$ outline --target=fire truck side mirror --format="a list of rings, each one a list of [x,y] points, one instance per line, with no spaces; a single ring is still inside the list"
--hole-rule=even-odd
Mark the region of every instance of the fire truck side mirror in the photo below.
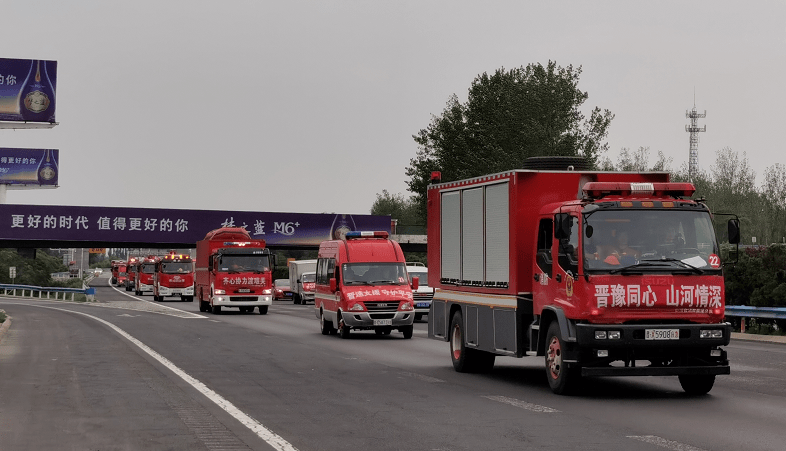
[[[412,280],[411,287],[413,290],[417,290],[419,286],[419,277],[413,277]]]
[[[331,292],[336,292],[337,290],[337,282],[336,278],[331,278],[329,283]]]
[[[559,213],[555,215],[555,227],[554,234],[555,238],[560,239],[565,239],[569,238],[572,224],[571,215],[564,213]]]
[[[728,238],[730,244],[739,244],[740,240],[740,233],[739,220],[735,218],[728,221]]]

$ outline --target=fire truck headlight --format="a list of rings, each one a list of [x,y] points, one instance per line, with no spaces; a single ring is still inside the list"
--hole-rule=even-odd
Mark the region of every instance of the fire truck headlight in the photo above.
[[[619,340],[621,337],[621,332],[619,331],[608,331],[608,339],[615,340]]]
[[[264,294],[262,295],[271,295],[272,293],[272,289],[264,289],[262,293]]]
[[[595,339],[598,340],[603,340],[607,338],[607,332],[605,331],[596,330],[594,334],[595,334]]]
[[[406,301],[401,304],[400,310],[403,311],[409,311],[413,310],[413,306],[412,302]]]
[[[214,289],[214,294],[217,295],[224,295],[226,294],[225,290],[219,289]]]
[[[712,339],[723,338],[723,330],[701,330],[700,333],[700,338],[705,339]]]
[[[351,311],[364,311],[364,307],[362,304],[358,303],[355,303],[351,305],[349,309]]]

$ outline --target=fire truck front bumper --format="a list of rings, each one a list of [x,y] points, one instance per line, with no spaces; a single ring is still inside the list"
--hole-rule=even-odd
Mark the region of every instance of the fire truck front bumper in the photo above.
[[[194,287],[192,286],[185,287],[179,288],[172,288],[164,286],[159,286],[159,296],[194,296]]]
[[[139,285],[137,288],[138,291],[143,292],[152,292],[153,290],[153,285],[143,284],[145,283],[139,283]]]
[[[372,329],[376,327],[394,327],[410,326],[414,324],[415,311],[410,311],[402,312],[401,310],[394,313],[380,313],[358,312],[342,312],[340,313],[345,324],[353,328],[364,329]]]
[[[272,305],[273,297],[272,295],[259,295],[261,296],[249,295],[238,296],[232,295],[215,295],[212,299],[212,306],[237,307],[241,307],[268,306]]]

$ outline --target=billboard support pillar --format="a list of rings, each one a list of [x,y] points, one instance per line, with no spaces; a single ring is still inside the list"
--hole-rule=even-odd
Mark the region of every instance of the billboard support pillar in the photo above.
[[[6,202],[7,185],[5,184],[0,184],[0,204],[5,204]]]

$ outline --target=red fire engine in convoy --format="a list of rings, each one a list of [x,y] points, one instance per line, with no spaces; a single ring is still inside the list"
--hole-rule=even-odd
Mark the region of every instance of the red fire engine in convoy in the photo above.
[[[159,260],[158,257],[151,255],[137,262],[137,266],[136,275],[137,279],[135,285],[135,294],[139,296],[143,295],[146,292],[154,292],[154,279],[156,271],[156,264]]]
[[[398,329],[407,340],[412,337],[415,314],[412,290],[418,286],[418,277],[414,278],[411,285],[407,274],[405,257],[398,243],[388,238],[388,233],[383,231],[369,232],[352,231],[346,233],[345,239],[323,241],[319,247],[316,275],[315,314],[320,320],[322,335],[338,333],[343,338],[348,338],[351,330],[371,330],[380,335],[390,334],[393,329]]]
[[[460,372],[491,371],[496,355],[522,357],[531,352],[544,357],[547,380],[553,392],[560,394],[571,391],[582,376],[677,376],[685,392],[696,395],[710,392],[716,376],[731,373],[725,349],[720,348],[730,342],[731,325],[724,321],[724,285],[720,252],[709,210],[702,200],[690,200],[696,189],[690,183],[670,183],[668,172],[624,173],[574,171],[572,166],[564,170],[516,170],[460,181],[441,183],[436,172],[428,189],[428,248],[429,286],[437,287],[429,313],[429,337],[450,342],[450,354],[455,369]],[[739,243],[739,221],[735,218],[728,220],[729,243]]]
[[[275,258],[265,246],[265,241],[251,238],[247,230],[243,228],[221,228],[209,232],[203,240],[197,242],[196,253],[196,288],[200,311],[204,312],[211,311],[216,314],[221,312],[222,307],[238,308],[242,312],[252,312],[258,306],[260,314],[266,314],[273,298],[272,285],[272,268],[275,263]]]
[[[126,261],[122,260],[112,261],[112,283],[116,284],[119,287],[124,287],[127,282],[127,270]]]
[[[137,265],[140,260],[136,257],[130,257],[126,263],[126,267],[127,279],[125,286],[126,291],[130,291],[135,288],[137,271]]]
[[[174,254],[168,254],[157,261],[156,266],[156,270],[154,275],[153,294],[155,301],[163,301],[164,297],[171,296],[180,296],[182,301],[192,302],[194,299],[194,265],[190,255]]]

